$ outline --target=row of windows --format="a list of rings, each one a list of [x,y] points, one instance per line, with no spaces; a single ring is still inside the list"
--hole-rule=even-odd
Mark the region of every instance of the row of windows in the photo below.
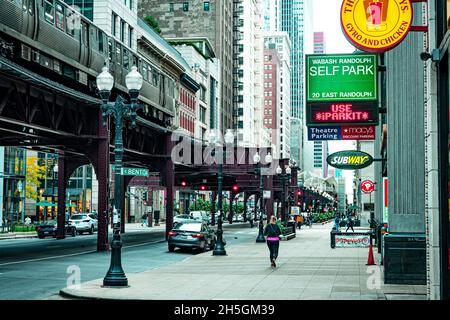
[[[266,105],[272,105],[272,100],[265,100],[264,105],[268,106]]]
[[[271,64],[265,64],[264,66],[264,70],[272,70],[273,65]]]
[[[266,115],[272,115],[272,111],[274,111],[270,108],[265,108],[264,113]]]
[[[129,24],[127,29],[127,23],[116,14],[117,13],[112,12],[111,21],[111,34],[115,37],[120,38],[120,42],[127,43],[128,47],[132,48],[134,32],[134,30]],[[127,42],[126,40],[125,31],[128,30],[127,35]]]
[[[265,73],[264,76],[265,79],[272,79],[272,73]]]
[[[272,119],[271,118],[269,119],[264,119],[264,124],[270,124],[271,126],[272,122]]]
[[[272,88],[272,82],[265,82],[264,84],[264,88]]]
[[[194,112],[195,112],[196,108],[195,107],[196,102],[195,101],[195,96],[194,96],[183,89],[181,89],[180,92],[180,102],[184,104],[187,107]]]
[[[210,1],[204,1],[203,6],[203,10],[208,12],[209,10],[210,12]],[[182,6],[182,10],[186,12],[189,11],[189,2],[183,2]],[[174,3],[169,3],[169,12],[174,12],[175,8],[175,7]]]
[[[192,133],[194,133],[194,132],[195,127],[194,118],[189,116],[182,112],[180,112],[180,127],[181,127],[187,130]]]

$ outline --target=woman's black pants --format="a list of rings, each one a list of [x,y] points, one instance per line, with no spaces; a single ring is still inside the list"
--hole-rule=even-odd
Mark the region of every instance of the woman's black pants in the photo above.
[[[279,245],[279,241],[274,241],[268,240],[266,241],[270,252],[270,261],[277,259],[278,255]]]

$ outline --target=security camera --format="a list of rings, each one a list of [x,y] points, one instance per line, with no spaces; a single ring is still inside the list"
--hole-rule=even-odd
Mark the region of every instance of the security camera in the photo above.
[[[420,55],[420,59],[423,61],[426,61],[432,58],[432,55],[430,53],[426,52],[422,52]]]

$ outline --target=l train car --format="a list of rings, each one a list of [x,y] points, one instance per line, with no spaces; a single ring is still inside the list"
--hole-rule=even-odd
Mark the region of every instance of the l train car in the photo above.
[[[164,126],[169,126],[175,114],[175,83],[174,79],[117,40],[108,36],[88,19],[77,12],[63,2],[56,0],[0,0],[0,54],[6,56],[17,63],[66,85],[91,95],[96,95],[96,77],[106,63],[115,79],[115,89],[122,93],[126,93],[125,78],[133,65],[137,66],[139,71],[143,76],[144,82],[139,99],[142,103],[148,106],[144,112],[149,118]]]

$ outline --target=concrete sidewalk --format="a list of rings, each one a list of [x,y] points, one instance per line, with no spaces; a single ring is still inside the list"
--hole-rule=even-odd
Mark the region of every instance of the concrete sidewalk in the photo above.
[[[88,299],[175,300],[265,300],[269,299],[288,300],[308,299],[371,300],[402,299],[426,299],[426,286],[384,285],[383,280],[382,268],[376,266],[366,267],[368,248],[330,248],[330,231],[333,223],[324,225],[314,225],[312,229],[307,228],[297,231],[297,238],[280,243],[280,251],[276,269],[271,268],[266,244],[253,241],[237,245],[226,246],[227,256],[212,256],[212,252],[193,255],[182,261],[168,266],[139,273],[128,273],[129,288],[102,288],[102,278],[82,284],[80,289],[65,288],[60,291],[61,296]],[[379,258],[375,261],[379,266]]]

